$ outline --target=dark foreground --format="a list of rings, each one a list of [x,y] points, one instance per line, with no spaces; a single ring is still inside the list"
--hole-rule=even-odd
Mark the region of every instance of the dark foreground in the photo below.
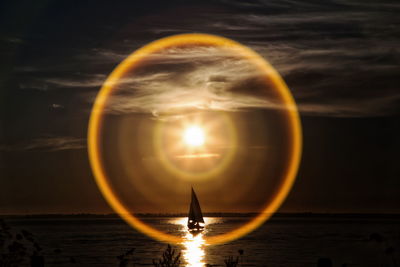
[[[208,246],[202,241],[201,237],[184,244],[172,245],[176,252],[181,252],[181,266],[195,266],[209,264],[216,266],[226,266],[225,261],[232,255],[234,260],[239,256],[239,266],[317,266],[318,260],[321,265],[331,261],[334,266],[399,266],[400,232],[400,218],[396,216],[358,215],[332,215],[328,216],[304,215],[276,216],[251,234],[227,244],[212,246]],[[108,266],[129,266],[120,265],[125,257],[132,266],[153,266],[153,260],[158,260],[167,247],[167,245],[154,240],[132,229],[119,218],[111,216],[47,216],[42,217],[5,217],[4,221],[11,227],[8,231],[11,235],[5,235],[4,224],[2,228],[1,255],[9,254],[9,246],[14,243],[13,249],[22,249],[14,244],[23,244],[26,254],[22,266],[29,266],[30,257],[37,251],[38,256],[43,256],[45,266]],[[168,229],[177,235],[186,235],[183,225],[186,218],[166,217],[147,217],[142,219],[156,227]],[[245,221],[247,217],[209,217],[209,231],[222,233],[239,225]]]

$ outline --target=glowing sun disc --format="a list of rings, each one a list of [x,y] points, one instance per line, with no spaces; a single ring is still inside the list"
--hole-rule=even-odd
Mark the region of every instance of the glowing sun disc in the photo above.
[[[184,130],[184,132],[183,139],[186,144],[190,146],[195,146],[195,147],[203,145],[205,141],[205,137],[204,132],[202,128],[198,126],[191,126]]]

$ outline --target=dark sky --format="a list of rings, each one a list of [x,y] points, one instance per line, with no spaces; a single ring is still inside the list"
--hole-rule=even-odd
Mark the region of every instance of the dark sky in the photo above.
[[[245,1],[221,1],[214,1],[149,1],[112,4],[104,1],[3,1],[0,5],[0,213],[46,213],[111,212],[94,183],[88,159],[86,144],[87,125],[93,100],[107,76],[123,59],[135,50],[151,41],[174,34],[198,32],[220,35],[232,39],[250,47],[267,59],[285,79],[299,107],[303,129],[303,155],[297,180],[281,211],[342,212],[399,212],[400,194],[400,140],[400,75],[400,4],[396,1]]]

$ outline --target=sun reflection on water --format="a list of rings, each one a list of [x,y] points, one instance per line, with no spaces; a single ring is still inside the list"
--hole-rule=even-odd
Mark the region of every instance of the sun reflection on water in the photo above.
[[[174,219],[171,223],[181,226],[181,230],[183,234],[184,240],[181,244],[183,247],[182,251],[182,255],[186,263],[186,267],[202,267],[206,265],[205,256],[205,251],[206,243],[203,235],[207,232],[207,225],[214,223],[219,220],[216,218],[204,218],[206,227],[206,229],[202,232],[195,234],[190,233],[187,229],[187,218],[183,217],[185,218],[180,218]]]
[[[185,241],[183,243],[184,248],[182,252],[183,256],[187,263],[187,266],[192,267],[203,267],[205,264],[204,258],[205,254],[205,244],[203,236],[203,233],[199,233],[196,235],[190,234],[192,233],[187,232],[185,237]]]

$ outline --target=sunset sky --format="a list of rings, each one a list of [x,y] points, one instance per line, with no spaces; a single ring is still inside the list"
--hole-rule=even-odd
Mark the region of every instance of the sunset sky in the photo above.
[[[108,213],[112,211],[101,195],[94,181],[87,150],[87,134],[90,111],[95,98],[106,78],[119,63],[134,51],[152,41],[175,34],[192,33],[207,33],[229,38],[253,49],[272,64],[286,82],[298,106],[303,130],[303,152],[296,183],[279,212],[375,212],[379,213],[400,212],[400,137],[400,48],[400,4],[395,1],[372,2],[352,1],[233,1],[216,0],[212,1],[152,1],[113,4],[103,1],[40,1],[21,3],[6,1],[0,5],[0,214],[53,213]],[[222,178],[198,185],[198,197],[205,211],[256,211],[270,184],[261,177],[274,177],[263,162],[256,168],[249,167],[271,155],[267,163],[278,167],[285,158],[277,147],[284,142],[280,121],[272,115],[280,109],[258,92],[259,85],[247,63],[224,61],[221,51],[192,48],[185,51],[185,57],[173,53],[158,59],[168,66],[167,71],[162,68],[143,69],[133,82],[136,96],[131,98],[117,96],[108,103],[106,120],[109,127],[103,146],[110,153],[106,157],[110,172],[114,173],[125,198],[144,191],[137,187],[144,186],[149,195],[172,195],[161,200],[167,203],[174,203],[174,207],[159,207],[139,197],[125,200],[141,212],[185,212],[189,197],[191,180],[169,191],[171,185],[152,187],[123,174],[121,168],[130,165],[135,175],[154,176],[161,173],[151,173],[154,156],[148,149],[132,152],[132,165],[117,158],[118,145],[131,152],[149,141],[144,139],[157,121],[171,121],[171,129],[186,119],[202,120],[206,124],[217,117],[215,109],[227,113],[239,130],[240,149],[236,152],[235,167],[224,174],[233,177],[231,183],[224,184]],[[228,193],[233,196],[246,177],[252,173],[257,173],[257,179],[232,202],[217,205],[219,194]],[[229,133],[224,133],[225,121],[222,114],[214,135],[229,139]],[[180,103],[188,103],[201,108],[200,119],[184,108]],[[199,92],[193,89],[203,82],[213,90]],[[214,106],[205,106],[201,99],[213,99]],[[136,141],[129,143],[127,135],[135,136]],[[250,201],[249,195],[261,197]],[[133,182],[128,188],[125,179]],[[273,138],[266,140],[267,131]],[[160,92],[161,87],[170,89]]]

